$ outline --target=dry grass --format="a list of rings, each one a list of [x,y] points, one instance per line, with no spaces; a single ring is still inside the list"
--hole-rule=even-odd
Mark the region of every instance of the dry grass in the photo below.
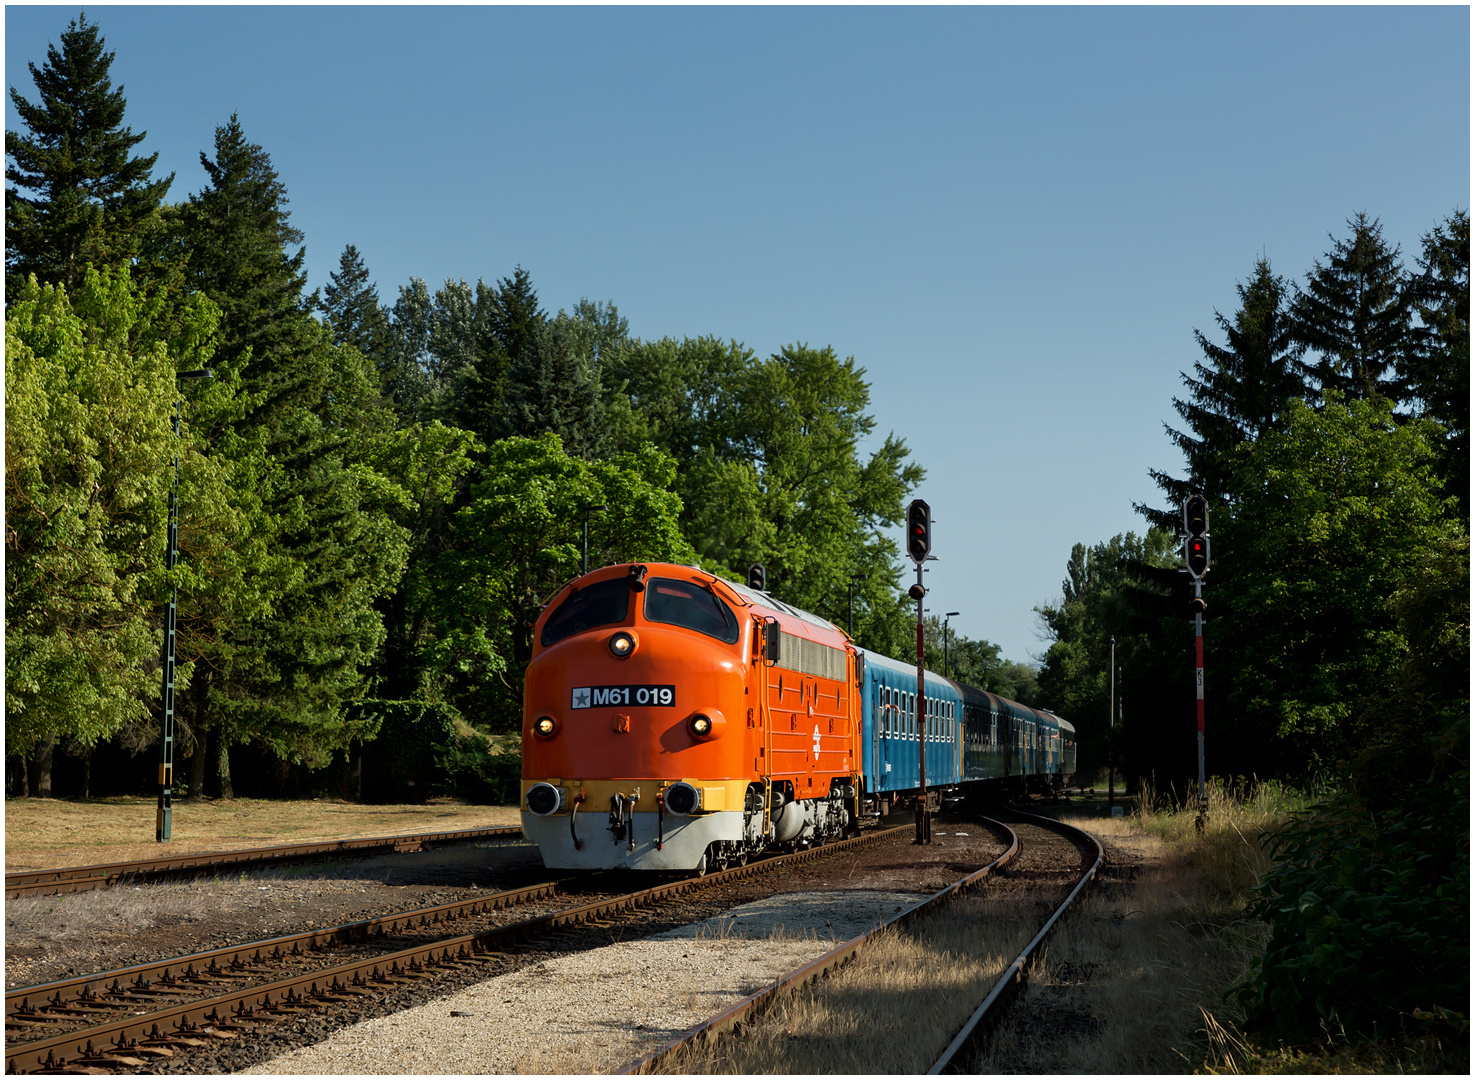
[[[1205,830],[1197,831],[1193,815],[1155,809],[1149,796],[1124,818],[1102,817],[1098,807],[1066,808],[1059,813],[1101,838],[1114,851],[1113,862],[1140,868],[1136,876],[1115,877],[1086,898],[1083,906],[1058,926],[1043,955],[1032,961],[1027,986],[985,1047],[963,1066],[967,1072],[1060,1073],[1175,1073],[1232,1068],[1246,1057],[1223,1040],[1237,1018],[1225,1005],[1224,992],[1243,972],[1262,941],[1262,928],[1242,918],[1247,891],[1270,866],[1259,837],[1302,803],[1270,786],[1245,804],[1214,791]],[[887,938],[830,979],[782,997],[768,1014],[738,1035],[689,1053],[668,1067],[673,1072],[794,1073],[918,1073],[928,1069],[1044,917],[1016,894],[987,890]]]
[[[762,1019],[737,1036],[675,1057],[662,1070],[674,1073],[923,1073],[1027,941],[1027,935],[1040,917],[1039,905],[1017,894],[980,894],[959,898],[943,912],[885,932],[856,960],[824,980],[782,995]]]
[[[277,801],[252,799],[214,800],[173,805],[170,840],[166,845],[155,842],[156,800],[138,797],[117,797],[83,802],[48,799],[7,799],[4,810],[6,871],[117,862],[180,853],[197,853],[289,843],[519,824],[517,808],[467,805],[439,799],[425,805],[364,805],[334,800]]]

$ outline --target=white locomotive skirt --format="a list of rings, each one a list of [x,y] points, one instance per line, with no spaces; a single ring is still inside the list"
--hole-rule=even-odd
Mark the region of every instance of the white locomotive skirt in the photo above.
[[[521,816],[524,837],[538,845],[545,866],[550,869],[603,869],[623,867],[640,870],[695,871],[710,844],[716,841],[742,841],[745,832],[743,811],[717,811],[688,817],[665,813],[663,823],[655,812],[636,812],[633,816],[634,843],[632,848],[628,823],[626,835],[616,839],[609,826],[607,813],[578,813],[571,832],[569,813],[540,816],[523,809]]]

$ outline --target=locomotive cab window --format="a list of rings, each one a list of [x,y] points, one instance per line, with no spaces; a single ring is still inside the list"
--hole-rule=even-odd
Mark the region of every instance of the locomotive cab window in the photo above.
[[[693,582],[666,578],[654,578],[648,581],[645,596],[644,615],[648,621],[670,624],[693,630],[729,644],[737,643],[739,635],[739,623],[728,605],[707,589]]]
[[[630,591],[626,578],[615,578],[594,583],[580,589],[565,600],[545,622],[541,635],[541,644],[546,647],[572,635],[601,626],[620,623],[627,619]]]

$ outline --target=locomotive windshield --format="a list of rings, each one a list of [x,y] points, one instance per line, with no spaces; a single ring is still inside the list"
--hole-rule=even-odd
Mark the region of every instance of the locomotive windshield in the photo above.
[[[646,584],[644,614],[648,621],[671,624],[694,630],[729,644],[736,643],[739,636],[739,623],[729,606],[709,590],[693,582],[666,578],[653,578]]]
[[[541,636],[542,646],[548,646],[569,636],[600,626],[623,622],[628,614],[630,587],[626,578],[621,577],[597,582],[580,589],[562,603],[544,624]]]

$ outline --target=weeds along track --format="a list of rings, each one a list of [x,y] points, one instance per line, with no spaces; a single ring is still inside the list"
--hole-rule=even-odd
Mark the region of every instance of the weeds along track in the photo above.
[[[241,1041],[321,1005],[370,1001],[453,974],[487,977],[518,965],[519,955],[557,941],[579,949],[606,943],[610,929],[653,920],[655,908],[722,884],[794,866],[869,843],[898,830],[890,829],[696,878],[686,878],[627,893],[594,892],[631,879],[603,874],[562,882],[549,882],[429,908],[10,991],[6,999],[6,1072],[99,1072],[132,1070],[227,1041]],[[515,922],[510,912],[534,903],[544,910]],[[452,922],[462,932],[447,934]]]
[[[328,857],[348,855],[358,856],[427,850],[450,845],[502,840],[515,841],[521,838],[521,828],[515,826],[304,843],[199,854],[166,856],[139,861],[10,873],[5,874],[5,898],[83,892],[111,886],[125,880],[133,882],[165,879],[170,877],[211,874]]]
[[[1010,807],[1010,813],[1015,829],[1035,837],[1030,841],[1044,851],[1051,851],[1058,857],[1062,852],[1062,840],[1069,848],[1068,858],[1084,853],[1089,864],[1065,899],[1056,908],[1037,933],[1008,967],[969,1019],[928,1071],[929,1075],[961,1072],[969,1053],[989,1024],[997,1018],[1004,1005],[1021,986],[1027,965],[1064,914],[1094,880],[1104,861],[1104,850],[1096,839],[1083,831],[1049,818]]]
[[[1008,878],[1000,887],[1022,892],[1061,895],[1063,878],[1071,894],[1055,910],[1017,960],[1008,967],[954,1041],[932,1067],[931,1072],[945,1071],[964,1048],[971,1046],[978,1031],[1022,977],[1023,966],[1067,906],[1075,899],[1100,866],[1102,851],[1092,838],[1058,822],[1010,809],[993,818],[978,817],[974,819],[1004,837],[1009,849],[986,866],[972,870],[931,896],[814,961],[795,970],[622,1069],[624,1074],[785,1070],[773,1057],[744,1057],[744,1034],[764,1030],[764,1014],[793,999],[794,992],[868,952],[872,947],[894,937],[894,931],[911,922],[922,927],[952,899],[995,878]],[[851,1016],[847,1020],[890,1031],[896,1020],[894,997],[888,997],[887,1015]],[[795,1072],[824,1071],[824,1065],[807,1060],[794,1065]],[[940,1048],[948,1036],[946,1027],[933,1045]],[[880,1062],[879,1071],[893,1071]],[[932,1049],[923,1063],[938,1053]]]

